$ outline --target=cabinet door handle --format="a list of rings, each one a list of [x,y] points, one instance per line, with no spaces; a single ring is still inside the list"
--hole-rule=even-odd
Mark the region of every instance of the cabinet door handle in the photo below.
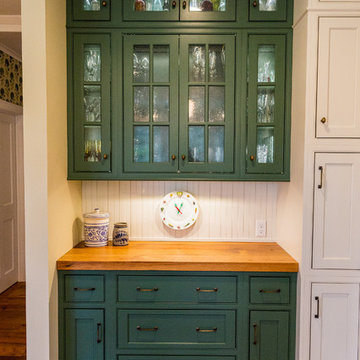
[[[107,6],[107,2],[106,1],[102,1],[102,6],[105,7]]]
[[[182,155],[181,157],[183,161],[184,160],[186,159],[186,155]]]
[[[251,155],[250,157],[250,161],[254,161],[255,159],[254,155]]]
[[[136,290],[140,292],[157,292],[159,289],[157,287],[151,288],[144,289],[146,288],[137,287]]]
[[[74,290],[77,291],[94,291],[97,289],[95,288],[82,288],[74,287]]]
[[[108,155],[106,154],[104,154],[103,156],[103,160],[104,158],[105,160],[108,159]]]
[[[185,11],[187,5],[186,1],[183,1],[182,6],[182,7]]]
[[[101,343],[102,341],[102,325],[101,323],[97,323],[97,343]]]
[[[260,289],[259,292],[262,293],[280,293],[281,291],[281,289],[277,289],[269,290]]]
[[[172,8],[175,9],[177,4],[175,0],[173,1],[172,2]]]
[[[318,185],[318,189],[322,189],[323,187],[323,166],[319,166],[318,168],[320,171],[320,184]]]
[[[143,328],[140,326],[138,326],[136,327],[138,331],[158,331],[159,328],[156,326],[152,328]]]
[[[315,300],[317,303],[316,314],[313,316],[317,319],[319,319],[319,308],[320,306],[319,301],[319,297],[317,296],[315,296]]]
[[[257,1],[255,1],[257,0],[253,1],[252,5],[253,7],[257,7],[258,5]]]
[[[205,333],[216,332],[217,330],[217,328],[215,327],[211,329],[202,329],[198,327],[197,326],[196,331],[199,332]]]
[[[172,155],[171,158],[172,160],[176,160],[176,155]]]
[[[213,292],[217,292],[218,290],[218,288],[208,289],[202,289],[198,287],[197,289],[196,287],[196,291],[199,292],[204,292],[208,293]]]
[[[254,338],[253,343],[255,345],[257,345],[257,324],[255,323],[253,323],[253,334]]]
[[[327,120],[324,116],[323,118],[320,119],[322,120],[320,120],[322,124],[324,124],[328,121]]]

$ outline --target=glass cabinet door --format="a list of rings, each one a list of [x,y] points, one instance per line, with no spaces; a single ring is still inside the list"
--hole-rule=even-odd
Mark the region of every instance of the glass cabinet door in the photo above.
[[[247,148],[247,173],[282,173],[284,166],[284,159],[283,155],[284,147],[284,127],[285,75],[285,46],[286,42],[285,35],[249,35],[249,42],[248,67],[248,110],[247,127],[248,131]]]
[[[71,145],[74,152],[74,171],[98,171],[105,172],[110,171],[110,119],[110,75],[111,71],[110,52],[110,36],[107,34],[74,34],[73,72],[74,96],[73,128],[74,134]]]
[[[175,21],[179,20],[179,6],[180,0],[123,0],[123,12],[125,20],[134,20],[157,21]]]
[[[200,35],[192,36],[180,36],[180,135],[179,154],[180,170],[186,172],[229,172],[233,171],[234,119],[234,89],[235,37],[231,35]]]
[[[72,0],[73,8],[73,20],[110,20],[110,6],[111,0]]]
[[[125,171],[150,172],[170,172],[177,171],[178,165],[178,131],[177,127],[178,121],[178,40],[177,36],[161,36],[125,35],[124,40],[124,111],[125,145],[124,151],[125,161]]]
[[[287,12],[288,0],[249,0],[249,21],[287,21]]]
[[[235,21],[236,15],[236,0],[186,0],[184,1],[180,1],[180,20],[191,21]]]

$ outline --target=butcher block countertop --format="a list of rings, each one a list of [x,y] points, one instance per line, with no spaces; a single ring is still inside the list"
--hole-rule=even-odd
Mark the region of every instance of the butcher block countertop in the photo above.
[[[129,246],[109,246],[94,248],[85,247],[83,242],[69,251],[57,261],[57,270],[151,270],[174,271],[229,271],[264,272],[298,272],[298,263],[275,242],[214,242],[138,241],[130,241]]]

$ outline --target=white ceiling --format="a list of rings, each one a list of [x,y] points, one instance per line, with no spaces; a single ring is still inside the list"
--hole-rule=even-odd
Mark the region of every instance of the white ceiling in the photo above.
[[[0,15],[20,15],[21,13],[21,0],[0,0]]]

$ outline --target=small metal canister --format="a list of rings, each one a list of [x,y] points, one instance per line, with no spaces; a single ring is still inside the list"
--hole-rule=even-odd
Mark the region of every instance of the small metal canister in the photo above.
[[[128,245],[129,238],[128,233],[127,231],[128,227],[126,222],[119,222],[114,224],[113,235],[113,245],[116,246],[124,246]]]

